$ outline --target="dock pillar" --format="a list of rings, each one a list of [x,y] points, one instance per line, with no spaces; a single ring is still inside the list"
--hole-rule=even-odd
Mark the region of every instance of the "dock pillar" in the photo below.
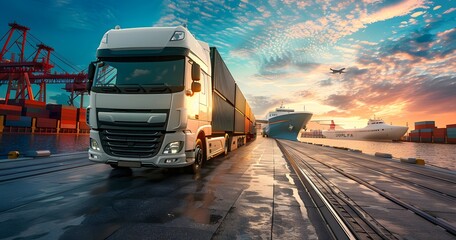
[[[0,133],[3,133],[4,126],[4,122],[5,116],[4,115],[0,115]]]

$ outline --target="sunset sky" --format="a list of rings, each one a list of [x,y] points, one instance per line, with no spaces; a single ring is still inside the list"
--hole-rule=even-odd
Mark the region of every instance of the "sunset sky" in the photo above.
[[[322,0],[312,1],[278,0],[258,1],[248,0],[218,1],[214,0],[196,1],[177,0],[173,1],[135,0],[128,1],[52,0],[17,0],[13,1],[1,1],[0,36],[5,35],[9,29],[8,23],[15,22],[30,27],[31,40],[35,38],[54,48],[58,57],[70,61],[78,71],[85,69],[89,62],[95,59],[95,52],[101,38],[106,31],[119,25],[123,28],[153,26],[172,26],[187,23],[189,29],[197,38],[217,47],[251,106],[257,118],[264,118],[267,112],[283,104],[296,110],[306,110],[314,113],[313,120],[334,120],[345,128],[365,126],[367,119],[375,116],[395,125],[408,125],[412,128],[415,121],[435,120],[438,127],[456,123],[456,0],[388,0],[338,1]],[[61,85],[48,88],[49,102],[64,101],[67,93],[60,91]],[[345,74],[331,74],[329,68],[346,68]],[[0,98],[5,96],[6,86],[0,86]],[[67,71],[76,72],[70,68],[59,65]],[[60,63],[55,56],[54,62]],[[3,46],[4,36],[0,42]]]

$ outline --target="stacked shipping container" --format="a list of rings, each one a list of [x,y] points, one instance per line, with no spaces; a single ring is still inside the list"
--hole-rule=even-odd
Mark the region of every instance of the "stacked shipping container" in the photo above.
[[[226,132],[231,132],[234,134],[246,134],[252,136],[255,134],[255,119],[250,106],[243,95],[216,48],[211,47],[212,74],[213,97],[212,128],[212,134],[223,134]]]
[[[456,143],[456,124],[453,124],[445,126],[447,127],[447,142],[450,143]]]
[[[456,143],[456,124],[449,125],[445,128],[437,128],[434,121],[424,121],[420,122],[415,122],[415,130],[412,130],[409,134],[409,139],[411,142],[434,143]]]
[[[43,102],[26,99],[20,99],[16,100],[9,100],[7,105],[4,100],[0,101],[0,127],[0,133],[5,132],[45,133],[57,133],[61,132],[74,133],[89,133],[89,127],[86,123],[85,113],[86,109],[77,109],[71,106],[65,106],[54,104],[47,105]]]

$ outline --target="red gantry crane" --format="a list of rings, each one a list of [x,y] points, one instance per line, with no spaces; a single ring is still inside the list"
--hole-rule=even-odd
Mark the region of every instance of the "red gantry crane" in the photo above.
[[[0,55],[0,86],[7,83],[7,89],[5,99],[5,105],[11,99],[22,99],[37,100],[42,102],[46,102],[46,84],[65,84],[64,90],[70,93],[70,98],[68,104],[74,106],[74,100],[79,96],[81,97],[80,102],[80,108],[83,108],[83,96],[86,91],[87,74],[83,72],[75,73],[51,73],[51,69],[55,66],[51,62],[51,54],[55,50],[51,47],[41,43],[34,45],[27,41],[27,33],[30,28],[14,23],[9,23],[10,29],[0,40],[1,41],[8,36],[2,48]],[[26,42],[36,49],[29,58],[25,58],[25,50]],[[40,85],[38,93],[34,96],[32,90],[32,84]],[[19,47],[19,57],[11,50],[15,47]],[[10,58],[6,58],[7,53],[10,53]],[[11,91],[15,91],[15,95],[11,95]]]

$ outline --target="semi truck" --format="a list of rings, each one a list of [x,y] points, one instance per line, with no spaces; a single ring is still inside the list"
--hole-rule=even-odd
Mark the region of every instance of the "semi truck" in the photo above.
[[[96,61],[90,62],[88,70],[88,86],[90,101],[87,111],[87,122],[91,128],[88,154],[91,161],[108,164],[115,168],[147,167],[170,168],[185,167],[195,173],[199,172],[205,161],[236,149],[255,137],[255,118],[250,106],[216,48],[196,39],[185,26],[175,27],[150,27],[121,29],[117,27],[105,33],[96,52]]]

